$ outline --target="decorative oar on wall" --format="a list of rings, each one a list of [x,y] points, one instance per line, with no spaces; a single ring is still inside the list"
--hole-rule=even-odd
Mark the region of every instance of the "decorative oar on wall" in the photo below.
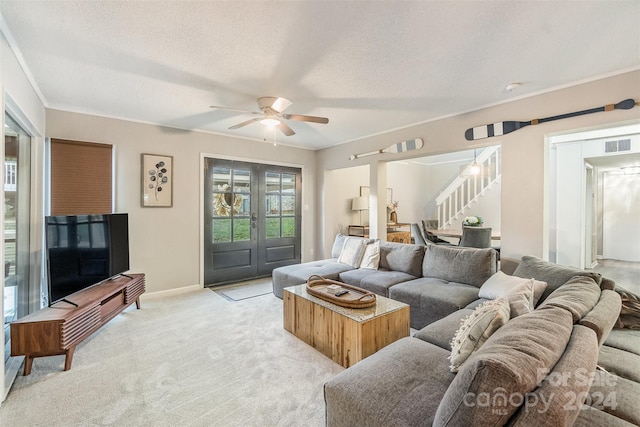
[[[414,139],[406,140],[389,146],[383,149],[366,153],[360,154],[352,154],[349,159],[352,160],[373,155],[385,153],[399,153],[416,150],[422,148],[424,144],[423,140],[420,138],[416,138]]]
[[[639,104],[632,99],[627,99],[616,104],[609,104],[604,106],[576,112],[538,119],[534,119],[525,122],[515,121],[505,121],[467,129],[465,133],[465,138],[470,141],[496,136],[505,135],[527,126],[583,115],[604,111],[623,110],[628,110]]]

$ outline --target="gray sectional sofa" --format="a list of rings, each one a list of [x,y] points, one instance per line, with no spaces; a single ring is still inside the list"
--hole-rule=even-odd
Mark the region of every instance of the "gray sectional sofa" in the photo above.
[[[612,330],[620,312],[620,296],[611,289],[613,283],[595,274],[552,264],[533,257],[524,257],[513,275],[526,278],[533,277],[549,284],[536,310],[510,320],[500,328],[453,374],[449,368],[452,338],[462,322],[482,300],[477,301],[424,327],[413,336],[395,342],[343,372],[325,384],[327,426],[474,426],[497,425],[530,426],[640,426],[640,383],[640,337],[637,330]]]
[[[517,277],[532,278],[546,282],[547,286],[535,310],[512,319],[500,328],[453,374],[450,370],[451,342],[464,319],[486,300],[478,297],[482,284],[497,271],[496,253],[491,249],[468,249],[431,245],[425,246],[380,242],[380,266],[378,270],[359,269],[337,262],[346,236],[337,235],[330,259],[280,268],[273,271],[274,294],[282,298],[282,288],[306,282],[310,275],[317,274],[367,289],[410,305],[412,328],[419,330],[414,336],[399,340],[344,371],[325,384],[326,419],[329,426],[416,426],[432,425],[463,426],[506,425],[541,426],[571,425],[582,426],[640,426],[640,331],[613,328],[620,312],[620,296],[613,289],[615,284],[597,274],[553,264],[534,257],[524,257],[520,260],[502,259],[502,269]]]
[[[272,271],[273,294],[281,298],[285,287],[305,283],[310,276],[316,274],[331,280],[336,280],[368,290],[380,295],[407,303],[410,307],[411,328],[419,329],[453,312],[461,309],[478,299],[478,291],[483,282],[497,271],[497,253],[492,249],[462,248],[433,245],[426,246],[388,242],[380,242],[380,261],[378,270],[355,268],[337,261],[347,236],[337,234],[331,252],[332,258],[318,261],[281,267]],[[374,241],[367,239],[369,243]]]

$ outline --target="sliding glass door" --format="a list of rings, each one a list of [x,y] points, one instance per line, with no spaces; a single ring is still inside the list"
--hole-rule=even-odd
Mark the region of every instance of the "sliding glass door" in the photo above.
[[[10,338],[9,323],[29,313],[29,296],[30,222],[30,156],[31,138],[24,129],[17,124],[9,115],[5,115],[4,136],[5,140],[4,175],[4,227],[3,231],[4,241],[4,303],[3,307],[5,347],[5,369],[9,361],[10,349]]]

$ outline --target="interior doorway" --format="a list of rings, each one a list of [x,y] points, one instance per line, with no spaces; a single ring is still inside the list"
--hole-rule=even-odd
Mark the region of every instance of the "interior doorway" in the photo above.
[[[549,260],[556,263],[581,268],[593,268],[603,260],[620,260],[640,263],[640,223],[636,220],[640,215],[640,192],[636,179],[640,179],[640,125],[630,125],[550,138],[549,237]]]
[[[607,259],[640,263],[640,166],[636,173],[625,173],[621,171],[612,170],[603,173],[603,193],[602,198],[604,207],[602,221],[602,259]]]

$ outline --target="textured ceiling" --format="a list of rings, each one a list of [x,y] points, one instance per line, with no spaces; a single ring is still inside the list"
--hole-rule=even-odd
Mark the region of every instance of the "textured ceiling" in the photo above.
[[[453,114],[465,112],[518,97],[640,67],[640,1],[169,1],[0,1],[3,29],[22,55],[47,107],[261,140],[265,137],[265,127],[257,123],[232,131],[229,127],[256,116],[239,112],[210,109],[210,104],[257,111],[258,96],[282,96],[294,102],[285,112],[329,117],[327,125],[288,121],[296,134],[289,137],[278,134],[278,143],[318,149]],[[520,89],[508,94],[503,88],[510,82],[522,82]]]

